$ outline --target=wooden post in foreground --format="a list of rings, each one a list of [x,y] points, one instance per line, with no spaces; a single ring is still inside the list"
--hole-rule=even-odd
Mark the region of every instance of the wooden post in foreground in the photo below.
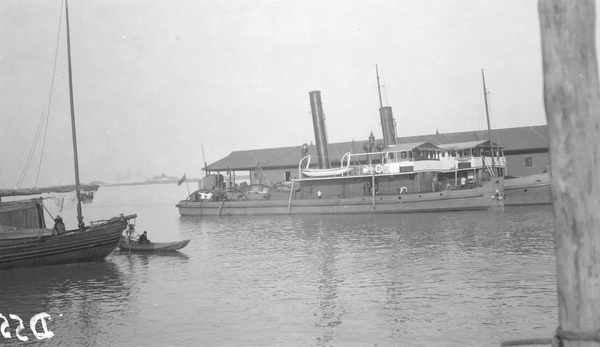
[[[551,179],[551,189],[554,207],[555,231],[557,259],[557,277],[559,308],[559,326],[556,337],[561,346],[600,346],[600,97],[595,37],[595,0],[538,0],[543,59],[545,109],[550,131]]]

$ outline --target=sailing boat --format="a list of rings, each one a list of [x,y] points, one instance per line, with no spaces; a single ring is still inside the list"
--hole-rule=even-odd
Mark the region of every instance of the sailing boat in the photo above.
[[[73,95],[69,29],[69,20],[67,0],[65,1],[69,86],[73,150],[74,154],[75,182],[74,188],[77,199],[77,210],[78,228],[74,230],[65,230],[61,220],[62,228],[58,227],[58,215],[54,230],[48,229],[45,222],[43,200],[39,198],[7,202],[0,201],[0,269],[6,269],[22,267],[33,267],[50,265],[101,261],[116,249],[121,235],[129,223],[129,220],[135,218],[135,214],[125,216],[121,215],[107,220],[97,221],[88,226],[84,224],[82,214],[82,199],[81,192],[90,188],[80,184],[79,175]],[[28,191],[3,191],[4,195],[24,195],[39,194],[38,190]]]

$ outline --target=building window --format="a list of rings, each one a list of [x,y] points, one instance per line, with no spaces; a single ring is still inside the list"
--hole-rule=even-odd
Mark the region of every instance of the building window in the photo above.
[[[285,171],[284,174],[285,176],[284,181],[290,181],[291,176],[291,172],[287,171]]]
[[[532,158],[530,157],[526,157],[525,160],[525,166],[527,167],[531,167],[532,165]]]

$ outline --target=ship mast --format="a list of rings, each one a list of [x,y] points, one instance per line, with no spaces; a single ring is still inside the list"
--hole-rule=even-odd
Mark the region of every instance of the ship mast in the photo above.
[[[77,147],[76,130],[75,119],[74,104],[71,60],[70,37],[69,20],[68,5],[67,0],[65,0],[66,25],[67,41],[68,69],[69,90],[70,102],[71,123],[72,127],[72,135],[74,159],[75,181],[75,185],[77,201],[77,214],[78,226],[80,231],[84,231],[84,226],[82,212],[80,190],[79,191],[80,185]]]
[[[489,114],[488,106],[487,93],[487,89],[485,84],[485,80],[484,71],[482,68],[482,70],[483,90],[486,114],[488,131],[488,138],[492,152],[491,160],[492,162],[492,168],[495,176],[496,172],[495,167],[495,159],[494,147],[492,146],[491,133],[491,128]]]
[[[382,100],[379,77],[378,72],[378,68],[376,63],[376,74],[377,78],[378,92],[380,104],[380,108],[383,108]]]

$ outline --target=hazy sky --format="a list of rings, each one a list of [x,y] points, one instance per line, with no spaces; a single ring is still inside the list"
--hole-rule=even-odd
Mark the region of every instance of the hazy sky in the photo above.
[[[74,92],[81,181],[142,180],[161,173],[174,176],[201,177],[203,164],[202,144],[208,164],[238,150],[300,145],[314,140],[308,92],[320,89],[330,142],[365,140],[371,131],[381,139],[375,66],[378,64],[385,105],[393,106],[399,136],[487,129],[480,71],[485,69],[493,127],[502,128],[546,124],[543,102],[540,34],[536,0],[460,1],[399,0],[377,1],[334,0],[246,1],[70,0],[69,5]],[[42,116],[50,120],[38,186],[74,183],[73,173],[64,18],[60,25],[62,0],[1,0],[0,5],[0,128],[0,188],[13,188],[19,180]],[[36,152],[23,187],[35,186],[40,151]],[[53,89],[52,84],[56,52],[58,56]]]

